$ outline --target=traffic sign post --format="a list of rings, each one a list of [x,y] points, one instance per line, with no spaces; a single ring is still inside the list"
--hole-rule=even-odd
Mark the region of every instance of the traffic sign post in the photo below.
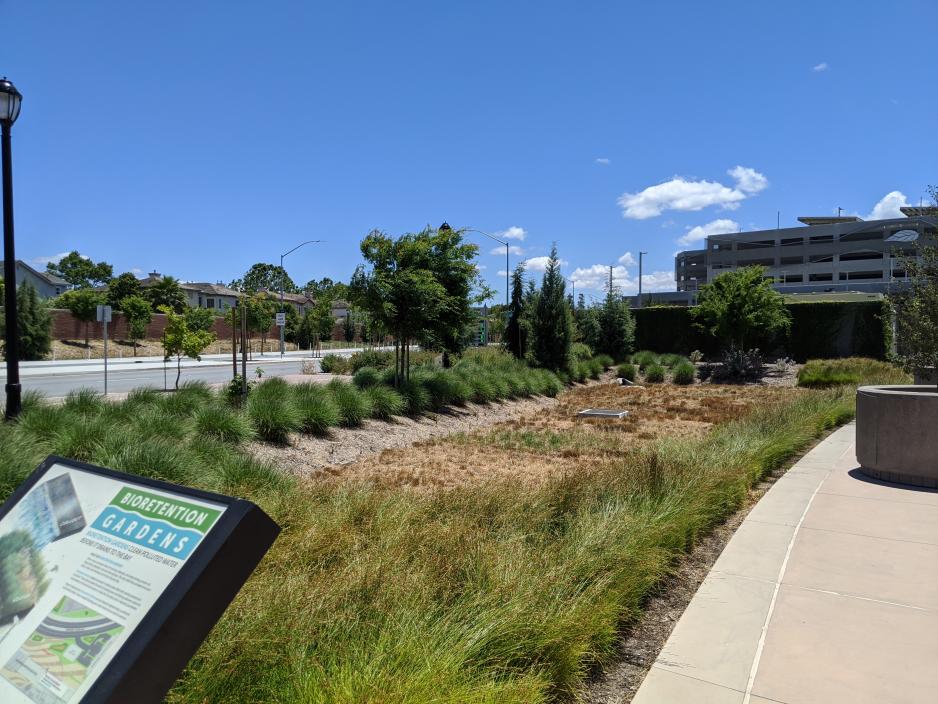
[[[109,305],[99,305],[97,307],[97,320],[103,324],[103,331],[104,371],[104,395],[108,395],[107,376],[108,352],[108,324],[112,319],[112,307]]]

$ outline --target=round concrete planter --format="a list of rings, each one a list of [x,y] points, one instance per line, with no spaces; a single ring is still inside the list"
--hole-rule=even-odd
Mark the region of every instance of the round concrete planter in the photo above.
[[[910,386],[864,386],[857,389],[857,455],[862,472],[877,479],[938,489],[938,389],[934,386]]]

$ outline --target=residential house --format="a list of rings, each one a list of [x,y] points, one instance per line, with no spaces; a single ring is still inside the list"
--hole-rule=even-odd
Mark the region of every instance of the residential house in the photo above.
[[[52,298],[63,293],[71,287],[69,283],[57,275],[35,269],[20,259],[16,261],[16,283],[17,287],[26,282],[30,283],[36,290],[39,298],[44,299]],[[0,262],[0,273],[2,273],[2,262]]]

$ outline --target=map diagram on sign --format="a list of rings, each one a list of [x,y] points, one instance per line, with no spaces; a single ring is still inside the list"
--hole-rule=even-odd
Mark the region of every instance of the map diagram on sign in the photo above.
[[[0,671],[1,675],[37,704],[66,704],[74,692],[85,680],[90,669],[112,640],[124,630],[123,626],[70,598],[64,596]]]

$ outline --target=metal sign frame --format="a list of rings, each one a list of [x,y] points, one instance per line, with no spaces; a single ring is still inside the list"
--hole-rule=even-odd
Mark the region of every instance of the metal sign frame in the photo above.
[[[253,502],[125,473],[50,454],[0,507],[1,521],[56,464],[99,475],[118,481],[226,506],[225,510],[186,561],[82,698],[76,704],[159,704],[277,537],[281,528]]]

